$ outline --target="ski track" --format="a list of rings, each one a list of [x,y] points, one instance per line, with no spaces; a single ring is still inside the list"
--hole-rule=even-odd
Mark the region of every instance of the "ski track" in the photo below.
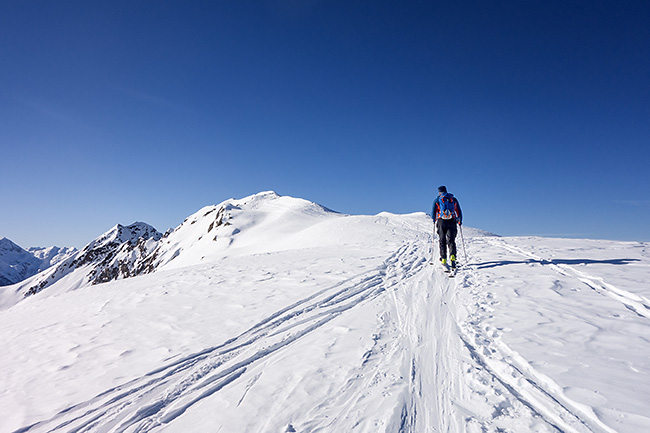
[[[568,277],[576,277],[583,283],[596,292],[602,295],[607,296],[621,303],[627,308],[641,317],[650,318],[650,299],[629,292],[618,288],[604,281],[604,278],[595,277],[576,269],[575,267],[563,263],[555,264],[552,259],[545,259],[515,246],[508,244],[501,240],[496,241],[492,240],[492,244],[496,246],[500,246],[513,253],[517,254],[548,266],[560,275]]]
[[[460,421],[455,412],[453,399],[460,394],[460,366],[457,358],[458,346],[454,331],[456,324],[448,304],[452,302],[453,283],[439,268],[428,266],[414,281],[411,287],[411,291],[397,308],[405,309],[407,319],[402,328],[404,339],[408,341],[408,354],[403,361],[408,371],[408,389],[400,413],[400,418],[397,431],[401,432],[448,431],[458,431]]]
[[[307,414],[307,420],[302,423],[302,431],[317,432],[348,431],[352,425],[360,431],[377,432],[377,420],[364,419],[366,414],[374,411],[378,408],[369,406],[374,400],[370,396],[374,393],[390,393],[387,389],[401,380],[394,378],[388,378],[389,385],[383,387],[377,386],[385,381],[390,370],[401,357],[402,347],[398,344],[392,344],[382,341],[382,335],[387,334],[394,337],[396,324],[401,330],[403,321],[399,311],[395,311],[397,325],[390,312],[386,312],[379,317],[381,324],[379,332],[373,335],[374,346],[364,354],[361,366],[348,379],[343,385],[320,402]],[[426,269],[426,260],[419,255],[417,244],[408,244],[404,253],[395,255],[389,260],[386,275],[386,292],[390,293],[392,302],[397,303],[397,293],[403,290],[405,283],[414,277],[421,274],[422,269]]]
[[[474,360],[500,383],[523,404],[557,431],[574,433],[591,432],[599,432],[616,433],[616,431],[602,422],[590,407],[576,402],[567,397],[560,386],[549,377],[536,370],[520,355],[501,340],[492,336],[482,325],[480,316],[476,314],[475,319],[461,325],[461,338]],[[632,294],[623,295],[624,291],[619,290],[599,279],[584,274],[567,265],[558,265],[507,243],[503,240],[496,238],[485,238],[480,242],[485,242],[541,263],[548,264],[552,270],[564,276],[572,277],[571,272],[580,280],[599,293],[609,296],[624,303],[635,312],[638,307],[636,300],[633,306],[629,303],[637,296]]]
[[[263,373],[245,375],[247,370],[346,312],[383,294],[392,307],[383,317],[382,332],[396,333],[399,344],[380,344],[380,337],[376,335],[374,347],[366,353],[358,375],[351,377],[338,389],[316,404],[301,423],[304,431],[340,431],[351,426],[351,420],[357,419],[367,397],[386,369],[398,360],[404,372],[404,390],[390,427],[399,433],[465,431],[470,420],[479,421],[482,431],[502,431],[492,425],[490,419],[472,417],[471,408],[464,407],[467,394],[472,392],[467,375],[485,383],[485,378],[492,378],[509,400],[519,402],[530,418],[544,423],[552,431],[572,433],[616,433],[597,417],[590,407],[571,400],[551,378],[538,371],[525,359],[503,342],[483,321],[490,311],[490,295],[477,288],[478,271],[470,265],[476,259],[471,254],[454,279],[450,279],[436,266],[428,266],[431,239],[419,239],[402,246],[379,267],[326,288],[268,316],[242,334],[219,345],[171,362],[140,377],[66,409],[51,418],[23,428],[14,432],[148,432],[173,421],[194,405],[236,381],[246,380],[246,386],[238,406]],[[625,291],[565,264],[556,264],[496,238],[469,238],[470,255],[473,243],[486,243],[544,264],[562,276],[576,278],[598,293],[616,300],[642,317],[650,318],[650,300]],[[460,307],[460,292],[475,304]],[[469,361],[472,369],[462,368]]]
[[[326,324],[343,313],[379,295],[401,282],[394,269],[409,267],[408,273],[414,273],[425,263],[423,259],[412,254],[413,245],[404,244],[378,268],[346,280],[303,299],[269,316],[238,336],[218,346],[210,348],[165,365],[125,384],[108,390],[92,399],[65,409],[50,419],[19,429],[14,433],[33,432],[131,432],[144,433],[171,422],[196,403],[216,393],[229,384],[241,378],[248,368]],[[409,256],[407,263],[402,260],[402,256]]]

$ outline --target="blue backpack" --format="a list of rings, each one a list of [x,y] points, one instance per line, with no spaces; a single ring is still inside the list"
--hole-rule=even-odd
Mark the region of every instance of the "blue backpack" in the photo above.
[[[458,215],[455,204],[455,200],[452,194],[442,194],[439,198],[440,218],[446,220],[457,219]]]

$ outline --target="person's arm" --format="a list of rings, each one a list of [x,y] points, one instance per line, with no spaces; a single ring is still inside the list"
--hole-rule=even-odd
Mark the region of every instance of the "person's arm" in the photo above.
[[[432,217],[434,221],[434,223],[438,221],[435,220],[437,220],[436,216],[438,215],[438,209],[439,203],[438,205],[438,200],[436,197],[436,200],[434,200],[432,211]]]
[[[462,211],[459,204],[458,200],[456,198],[455,203],[455,204],[458,216],[457,221],[459,225],[462,225]]]

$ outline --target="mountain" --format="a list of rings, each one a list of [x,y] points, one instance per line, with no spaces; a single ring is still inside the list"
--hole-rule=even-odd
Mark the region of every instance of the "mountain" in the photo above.
[[[227,254],[258,253],[288,248],[301,236],[301,232],[318,221],[343,216],[307,200],[278,195],[269,190],[242,199],[229,199],[217,205],[205,207],[187,218],[181,225],[163,235],[146,223],[137,222],[129,226],[117,225],[85,246],[82,250],[33,277],[0,292],[0,308],[6,308],[21,299],[41,292],[56,293],[149,273],[162,269],[172,269],[217,259]]]
[[[137,222],[127,226],[117,225],[88,244],[80,251],[70,251],[64,256],[52,256],[53,250],[41,249],[35,249],[34,253],[43,256],[42,262],[50,261],[53,265],[39,273],[16,284],[2,288],[0,292],[0,308],[6,308],[26,297],[36,294],[46,289],[50,292],[73,290],[78,288],[136,275],[136,270],[141,262],[146,258],[163,235],[146,223]]]
[[[143,261],[136,273],[148,273],[160,269],[172,269],[218,259],[225,255],[259,253],[280,250],[293,247],[294,242],[298,242],[302,232],[316,223],[338,217],[342,215],[310,201],[286,196],[280,196],[271,190],[240,199],[229,199],[217,205],[204,207],[186,219],[182,224],[172,231],[168,232],[153,250],[151,255]]]
[[[10,285],[24,280],[64,260],[78,251],[74,248],[69,248],[51,247],[47,248],[33,247],[26,250],[17,245],[7,238],[2,237],[0,240],[0,286]]]
[[[632,433],[650,431],[650,341],[650,288],[646,282],[650,265],[650,243],[492,236],[464,225],[458,241],[460,269],[452,279],[439,267],[430,218],[425,214],[341,215],[305,200],[265,193],[201,209],[164,237],[142,241],[135,231],[113,231],[97,240],[97,248],[111,238],[117,244],[147,242],[145,259],[124,262],[141,274],[94,285],[67,276],[41,292],[0,311],[0,432],[148,432],[187,433],[211,431],[250,432],[445,432]]]

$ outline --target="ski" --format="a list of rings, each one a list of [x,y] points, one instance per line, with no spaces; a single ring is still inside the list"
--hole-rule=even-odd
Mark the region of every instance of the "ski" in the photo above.
[[[443,264],[441,263],[442,268],[444,273],[448,275],[449,278],[453,278],[456,274],[458,269],[458,266],[452,267],[447,264]],[[430,260],[432,261],[428,261],[429,265],[435,265],[436,261]]]
[[[448,264],[444,264],[443,267],[443,272],[445,272],[447,274],[449,278],[453,278],[456,275],[458,267],[456,266],[449,266]]]

